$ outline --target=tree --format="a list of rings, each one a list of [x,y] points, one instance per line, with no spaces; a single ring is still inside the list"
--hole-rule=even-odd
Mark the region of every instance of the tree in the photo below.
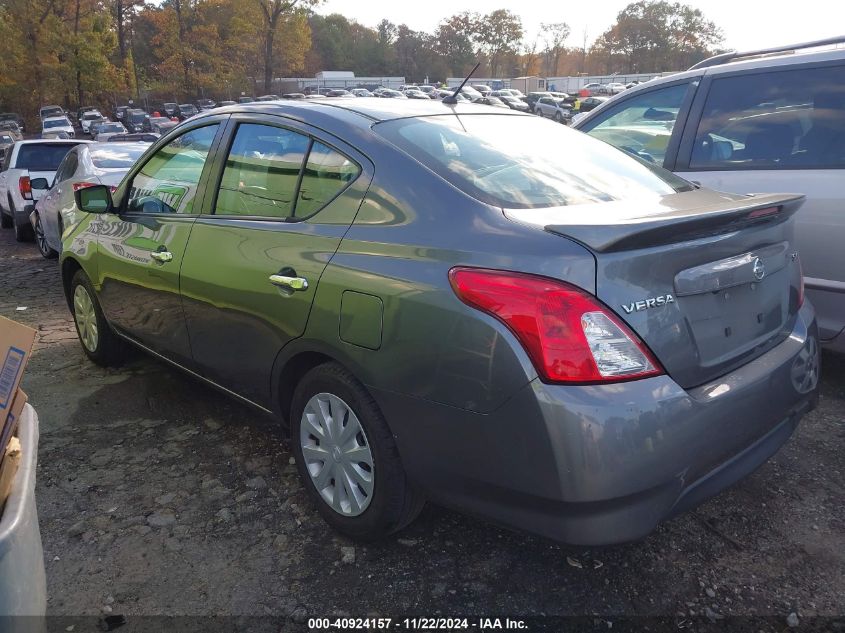
[[[484,16],[477,23],[477,41],[481,52],[487,56],[490,68],[491,76],[497,77],[508,57],[515,58],[519,45],[523,37],[523,30],[521,18],[506,9],[498,9]]]
[[[593,62],[603,67],[604,72],[653,72],[681,70],[710,55],[723,39],[721,31],[714,23],[705,19],[701,11],[677,2],[671,3],[665,0],[641,0],[626,7],[617,15],[617,22],[606,31],[595,43],[590,54]]]
[[[556,76],[558,72],[558,68],[561,56],[565,49],[564,44],[570,33],[570,27],[564,22],[556,23],[541,23],[541,31],[545,44],[543,59],[543,74],[547,76]]]
[[[275,40],[281,25],[294,15],[295,9],[315,6],[321,0],[254,0],[259,5],[263,19],[264,52],[263,61],[264,90],[268,93],[271,91],[274,72],[276,66],[274,52]]]
[[[468,12],[454,15],[440,23],[434,35],[436,49],[451,73],[462,77],[470,70],[477,60],[474,42],[478,28],[479,15]]]

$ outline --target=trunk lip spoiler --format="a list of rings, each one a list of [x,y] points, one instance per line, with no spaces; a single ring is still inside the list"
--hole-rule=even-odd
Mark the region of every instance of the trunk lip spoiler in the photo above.
[[[586,223],[556,223],[543,226],[545,231],[570,238],[597,252],[611,252],[629,250],[659,244],[675,243],[737,230],[751,225],[785,221],[797,212],[807,197],[802,194],[766,194],[751,196],[746,199],[705,205],[683,210],[669,210],[664,214],[634,217],[620,217],[618,222]],[[749,217],[753,212],[777,206],[778,212]]]

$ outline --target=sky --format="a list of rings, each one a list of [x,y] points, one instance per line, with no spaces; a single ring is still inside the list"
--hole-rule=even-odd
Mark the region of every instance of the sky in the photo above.
[[[486,13],[499,8],[508,9],[521,17],[527,37],[533,37],[542,22],[567,22],[572,32],[566,45],[581,47],[586,30],[588,44],[615,22],[615,15],[633,0],[593,0],[585,1],[541,0],[402,0],[356,0],[325,0],[315,11],[322,14],[339,13],[373,28],[383,17],[396,24],[407,24],[411,29],[432,32],[441,20],[454,14],[466,11]],[[841,0],[803,0],[799,2],[746,0],[689,0],[685,3],[700,9],[706,17],[724,30],[725,48],[747,50],[825,38],[845,34],[845,3]]]

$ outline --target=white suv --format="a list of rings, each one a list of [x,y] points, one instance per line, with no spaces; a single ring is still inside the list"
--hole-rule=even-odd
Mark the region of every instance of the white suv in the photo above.
[[[736,193],[770,193],[787,191],[806,194],[806,202],[796,217],[796,232],[807,292],[817,310],[821,338],[827,347],[845,353],[845,176],[845,49],[834,47],[845,43],[844,37],[745,53],[726,53],[700,63],[685,72],[651,81],[625,91],[576,121],[572,126],[706,187]]]

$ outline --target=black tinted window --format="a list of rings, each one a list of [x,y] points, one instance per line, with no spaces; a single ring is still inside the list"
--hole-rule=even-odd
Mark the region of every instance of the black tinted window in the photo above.
[[[218,195],[215,214],[260,216],[276,218],[290,217],[293,212],[293,202],[302,165],[310,141],[308,137],[286,129],[255,124],[241,124],[238,129],[227,160]]]
[[[708,94],[692,154],[690,168],[707,169],[785,168],[802,167],[808,168],[845,167],[845,67],[836,67],[793,70],[715,79]]]
[[[16,162],[16,168],[37,171],[55,171],[64,158],[67,153],[76,144],[52,143],[43,145],[35,144],[25,144],[20,147]]]

